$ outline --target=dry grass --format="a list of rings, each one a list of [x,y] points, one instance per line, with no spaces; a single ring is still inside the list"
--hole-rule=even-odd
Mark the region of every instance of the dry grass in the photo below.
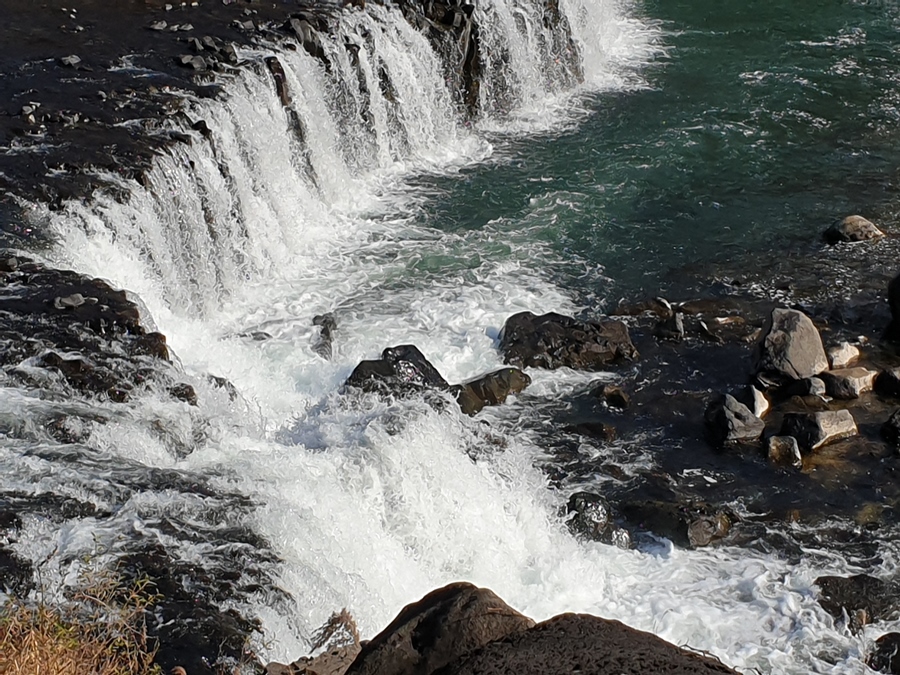
[[[160,675],[160,670],[153,662],[157,646],[146,636],[145,611],[154,600],[149,583],[139,583],[125,589],[111,576],[102,576],[87,583],[64,604],[51,606],[42,602],[29,604],[12,599],[0,608],[0,675]]]

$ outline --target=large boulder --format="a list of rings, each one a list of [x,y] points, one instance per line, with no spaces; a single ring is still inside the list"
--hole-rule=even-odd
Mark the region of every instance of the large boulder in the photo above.
[[[438,671],[439,675],[569,675],[576,673],[595,675],[644,675],[662,673],[669,675],[706,675],[736,673],[716,659],[680,648],[654,635],[631,628],[620,622],[583,614],[563,614],[543,622],[528,630],[494,641]]]
[[[705,421],[708,435],[711,441],[718,445],[742,442],[753,442],[760,438],[765,428],[764,422],[753,414],[748,407],[730,395],[726,395],[715,398],[708,406],[705,413]]]
[[[538,316],[530,312],[523,312],[512,316],[506,322],[500,334],[500,347],[506,363],[520,367],[538,367],[552,369],[563,367],[590,371],[602,369],[612,362],[637,358],[638,354],[624,323],[608,319],[587,322],[556,313],[550,313]]]
[[[399,396],[407,396],[431,390],[444,391],[450,390],[450,386],[437,370],[414,345],[402,345],[395,347],[389,347],[384,350],[380,359],[363,361],[356,367],[344,385],[358,388],[364,391]]]
[[[767,330],[758,346],[756,371],[784,380],[800,380],[815,376],[829,368],[828,361],[819,332],[809,317],[797,310],[776,308],[772,313]]]
[[[345,675],[427,675],[491,642],[531,628],[534,622],[510,607],[491,591],[466,583],[454,583],[430,593],[420,600],[405,607],[400,613],[381,633],[364,645],[360,653],[347,671]]]
[[[824,233],[824,239],[830,244],[856,242],[875,239],[883,237],[884,233],[871,222],[862,216],[856,215],[851,215],[834,222]]]
[[[471,415],[477,414],[486,406],[498,405],[504,403],[509,395],[519,393],[531,384],[531,378],[518,368],[502,368],[452,388],[462,411],[466,414]]]
[[[792,436],[796,438],[801,448],[812,451],[832,442],[857,435],[858,431],[854,418],[848,410],[838,410],[807,413],[789,413],[784,416],[781,432],[782,436]]]

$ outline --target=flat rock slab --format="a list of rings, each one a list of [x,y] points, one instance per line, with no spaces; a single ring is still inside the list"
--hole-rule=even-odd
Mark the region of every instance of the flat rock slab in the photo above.
[[[615,320],[581,321],[569,316],[553,313],[538,316],[530,312],[522,312],[509,317],[500,333],[500,348],[506,363],[519,367],[537,367],[551,369],[563,367],[591,371],[600,370],[612,362],[637,358],[638,354],[624,323]]]
[[[539,624],[531,629],[493,642],[464,658],[437,671],[441,675],[571,675],[576,672],[585,675],[700,675],[736,672],[714,659],[679,648],[651,634],[636,630],[619,622],[582,614],[563,614]]]
[[[860,367],[833,370],[822,373],[819,377],[825,384],[827,394],[838,399],[856,399],[862,394],[872,390],[878,372]]]
[[[808,450],[815,450],[829,443],[857,435],[858,431],[855,421],[851,413],[845,409],[836,411],[825,411],[809,413],[790,413],[785,415],[781,431],[781,436],[792,436],[796,438],[801,448]]]
[[[828,369],[829,364],[819,332],[809,317],[797,310],[777,308],[773,311],[763,338],[758,346],[757,357],[757,372],[769,374],[789,380],[800,380],[815,376]]]

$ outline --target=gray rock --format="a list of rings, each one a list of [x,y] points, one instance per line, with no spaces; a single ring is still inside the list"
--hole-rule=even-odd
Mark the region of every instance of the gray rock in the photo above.
[[[760,438],[765,428],[764,422],[753,414],[749,408],[730,395],[726,395],[715,398],[709,405],[705,412],[705,423],[710,440],[717,444],[726,444],[738,442],[753,442]]]
[[[758,347],[756,368],[758,372],[771,374],[789,380],[799,380],[815,376],[828,369],[828,362],[819,333],[812,321],[802,312],[796,310],[776,308],[773,312],[768,326]]]
[[[486,406],[498,405],[504,403],[509,395],[521,392],[531,383],[531,378],[524,372],[516,368],[503,368],[452,388],[453,392],[456,396],[461,409],[465,414],[472,415],[477,414]]]
[[[423,675],[434,672],[487,644],[534,627],[534,622],[510,607],[490,590],[476,587],[468,583],[454,583],[430,593],[416,603],[406,606],[386,628],[363,647],[361,652],[347,671],[345,675]]]
[[[781,466],[790,466],[798,468],[802,465],[802,458],[797,439],[791,436],[773,436],[768,439],[767,446],[768,459],[774,464]]]
[[[860,350],[848,342],[844,341],[837,345],[830,347],[827,351],[828,360],[832,369],[838,369],[847,367],[860,356]]]
[[[863,241],[884,237],[884,233],[868,220],[858,215],[851,215],[837,221],[830,226],[824,233],[824,237],[827,243],[832,244]]]
[[[755,417],[762,419],[771,407],[769,402],[764,393],[752,385],[748,385],[739,391],[735,397],[738,401],[746,406]]]
[[[860,367],[855,367],[826,372],[821,374],[821,378],[825,383],[827,394],[838,399],[854,399],[873,389],[875,378],[879,374],[875,371]]]
[[[75,67],[81,63],[82,59],[76,55],[71,55],[60,58],[59,62],[63,65],[69,67]]]
[[[851,413],[845,409],[836,411],[825,411],[809,413],[790,413],[785,415],[782,426],[781,435],[792,436],[796,438],[802,449],[809,450],[815,450],[829,443],[846,438],[857,435],[858,429]]]
[[[168,26],[167,22],[160,20],[149,25],[149,30],[160,31],[164,31]]]

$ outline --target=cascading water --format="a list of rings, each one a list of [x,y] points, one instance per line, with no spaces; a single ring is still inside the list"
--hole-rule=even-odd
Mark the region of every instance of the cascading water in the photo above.
[[[652,53],[655,34],[608,2],[498,0],[477,6],[483,76],[476,124],[464,124],[439,56],[397,9],[376,6],[341,14],[334,39],[323,39],[324,60],[300,50],[277,53],[286,76],[287,106],[263,61],[271,52],[244,53],[253,64],[229,78],[226,97],[186,104],[191,123],[202,119],[211,132],[157,159],[143,186],[125,181],[126,200],[101,195],[47,216],[58,239],[48,259],[108,279],[140,296],[200,394],[196,410],[150,390],[127,404],[39,400],[9,388],[3,392],[2,418],[39,420],[65,409],[91,430],[82,448],[55,445],[35,429],[24,429],[0,450],[4,484],[22,492],[49,492],[95,508],[51,525],[37,518],[27,521],[16,551],[63,579],[84,559],[114,559],[131,551],[129,541],[150,541],[204,569],[239,577],[227,605],[263,621],[265,657],[290,660],[307,651],[306,637],[336,609],[349,607],[367,636],[379,629],[404,605],[444,582],[463,578],[490,587],[522,611],[540,620],[560,611],[591,611],[718,655],[735,665],[775,672],[858,672],[863,639],[838,630],[815,601],[810,584],[821,570],[845,571],[846,562],[824,556],[794,564],[764,553],[730,550],[680,551],[664,543],[637,551],[577,542],[556,516],[560,500],[535,465],[540,443],[520,422],[538,402],[590,379],[569,372],[536,373],[531,398],[480,415],[489,425],[412,401],[390,404],[366,398],[348,404],[337,391],[355,364],[393,344],[415,343],[450,381],[459,381],[501,365],[494,341],[506,317],[520,310],[576,312],[573,300],[540,271],[561,264],[550,246],[497,224],[457,234],[417,226],[413,217],[428,194],[415,189],[411,178],[484,161],[506,161],[497,147],[510,137],[550,128],[575,106],[576,82],[583,76],[588,89],[630,87],[635,70]],[[325,361],[312,351],[313,315],[334,311],[338,325],[334,359]],[[206,372],[226,377],[240,393],[235,400],[205,380]],[[560,15],[572,34],[552,34],[547,27],[547,12]]]

